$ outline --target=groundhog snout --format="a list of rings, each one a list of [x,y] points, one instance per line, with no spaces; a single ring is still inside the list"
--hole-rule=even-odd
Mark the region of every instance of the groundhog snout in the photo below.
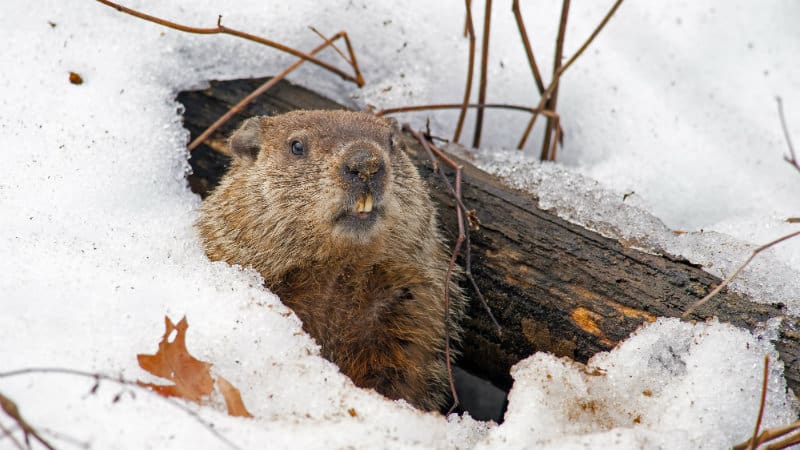
[[[348,149],[341,167],[341,174],[343,179],[353,191],[362,192],[373,192],[380,191],[383,185],[386,170],[384,161],[380,154],[373,150],[363,147],[357,147]]]

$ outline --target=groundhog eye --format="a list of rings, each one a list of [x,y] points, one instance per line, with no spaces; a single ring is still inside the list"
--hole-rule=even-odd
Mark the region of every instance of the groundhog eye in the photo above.
[[[291,142],[291,153],[294,155],[299,156],[303,154],[304,152],[304,145],[301,141],[295,140]]]

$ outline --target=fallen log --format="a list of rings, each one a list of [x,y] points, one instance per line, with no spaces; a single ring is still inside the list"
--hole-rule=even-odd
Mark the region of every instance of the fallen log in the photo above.
[[[509,188],[494,177],[459,159],[463,167],[462,187],[464,203],[475,212],[481,227],[471,233],[473,274],[503,330],[499,333],[473,294],[467,322],[459,366],[507,391],[511,384],[509,369],[513,364],[537,351],[543,351],[585,362],[597,352],[609,350],[643,323],[661,317],[678,317],[722,280],[683,259],[665,255],[654,255],[626,247],[618,242],[563,220],[538,208],[537,201],[531,194]],[[341,105],[303,88],[281,81],[194,151],[190,160],[194,172],[188,178],[193,190],[204,197],[215,186],[228,165],[224,140],[241,120],[254,115],[272,115],[296,109],[343,109]],[[800,325],[797,318],[785,316],[783,304],[759,304],[742,295],[724,289],[715,299],[693,313],[690,320],[701,320],[714,316],[721,320],[753,331],[772,318],[783,317],[775,345],[786,367],[785,374],[789,387],[796,391],[800,380]],[[184,124],[194,138],[233,105],[262,83],[265,79],[212,82],[208,89],[180,93],[177,98],[185,107]],[[437,204],[444,232],[452,241],[456,227],[453,199],[435,174],[426,153],[409,138],[411,158],[432,187],[432,196]]]

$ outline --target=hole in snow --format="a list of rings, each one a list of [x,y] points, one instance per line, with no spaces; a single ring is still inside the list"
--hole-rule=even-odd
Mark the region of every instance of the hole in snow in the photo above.
[[[216,187],[232,162],[228,152],[226,139],[244,119],[258,115],[271,115],[295,109],[341,109],[335,103],[328,101],[309,91],[281,81],[274,89],[282,91],[259,101],[258,106],[250,106],[235,116],[212,135],[208,140],[193,151],[189,160],[192,170],[187,179],[192,191],[204,198]],[[223,88],[221,83],[214,82],[210,88],[200,91],[181,92],[176,99],[184,106],[184,126],[190,131],[191,139],[196,138],[212,123],[240,99],[260,85],[264,80],[239,80],[234,83],[224,83],[228,86]],[[487,380],[456,366],[454,370],[454,380],[461,404],[457,412],[467,411],[475,419],[502,422],[507,402],[507,392],[499,388]],[[281,94],[289,97],[277,99]],[[445,413],[449,406],[444,408]]]

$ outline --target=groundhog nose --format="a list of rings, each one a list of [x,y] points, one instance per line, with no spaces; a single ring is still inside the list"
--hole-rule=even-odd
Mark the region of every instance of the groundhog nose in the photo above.
[[[383,159],[366,149],[362,149],[353,151],[346,160],[343,165],[343,170],[345,178],[352,183],[359,184],[359,182],[368,184],[373,182],[383,174],[384,168],[384,164]]]

